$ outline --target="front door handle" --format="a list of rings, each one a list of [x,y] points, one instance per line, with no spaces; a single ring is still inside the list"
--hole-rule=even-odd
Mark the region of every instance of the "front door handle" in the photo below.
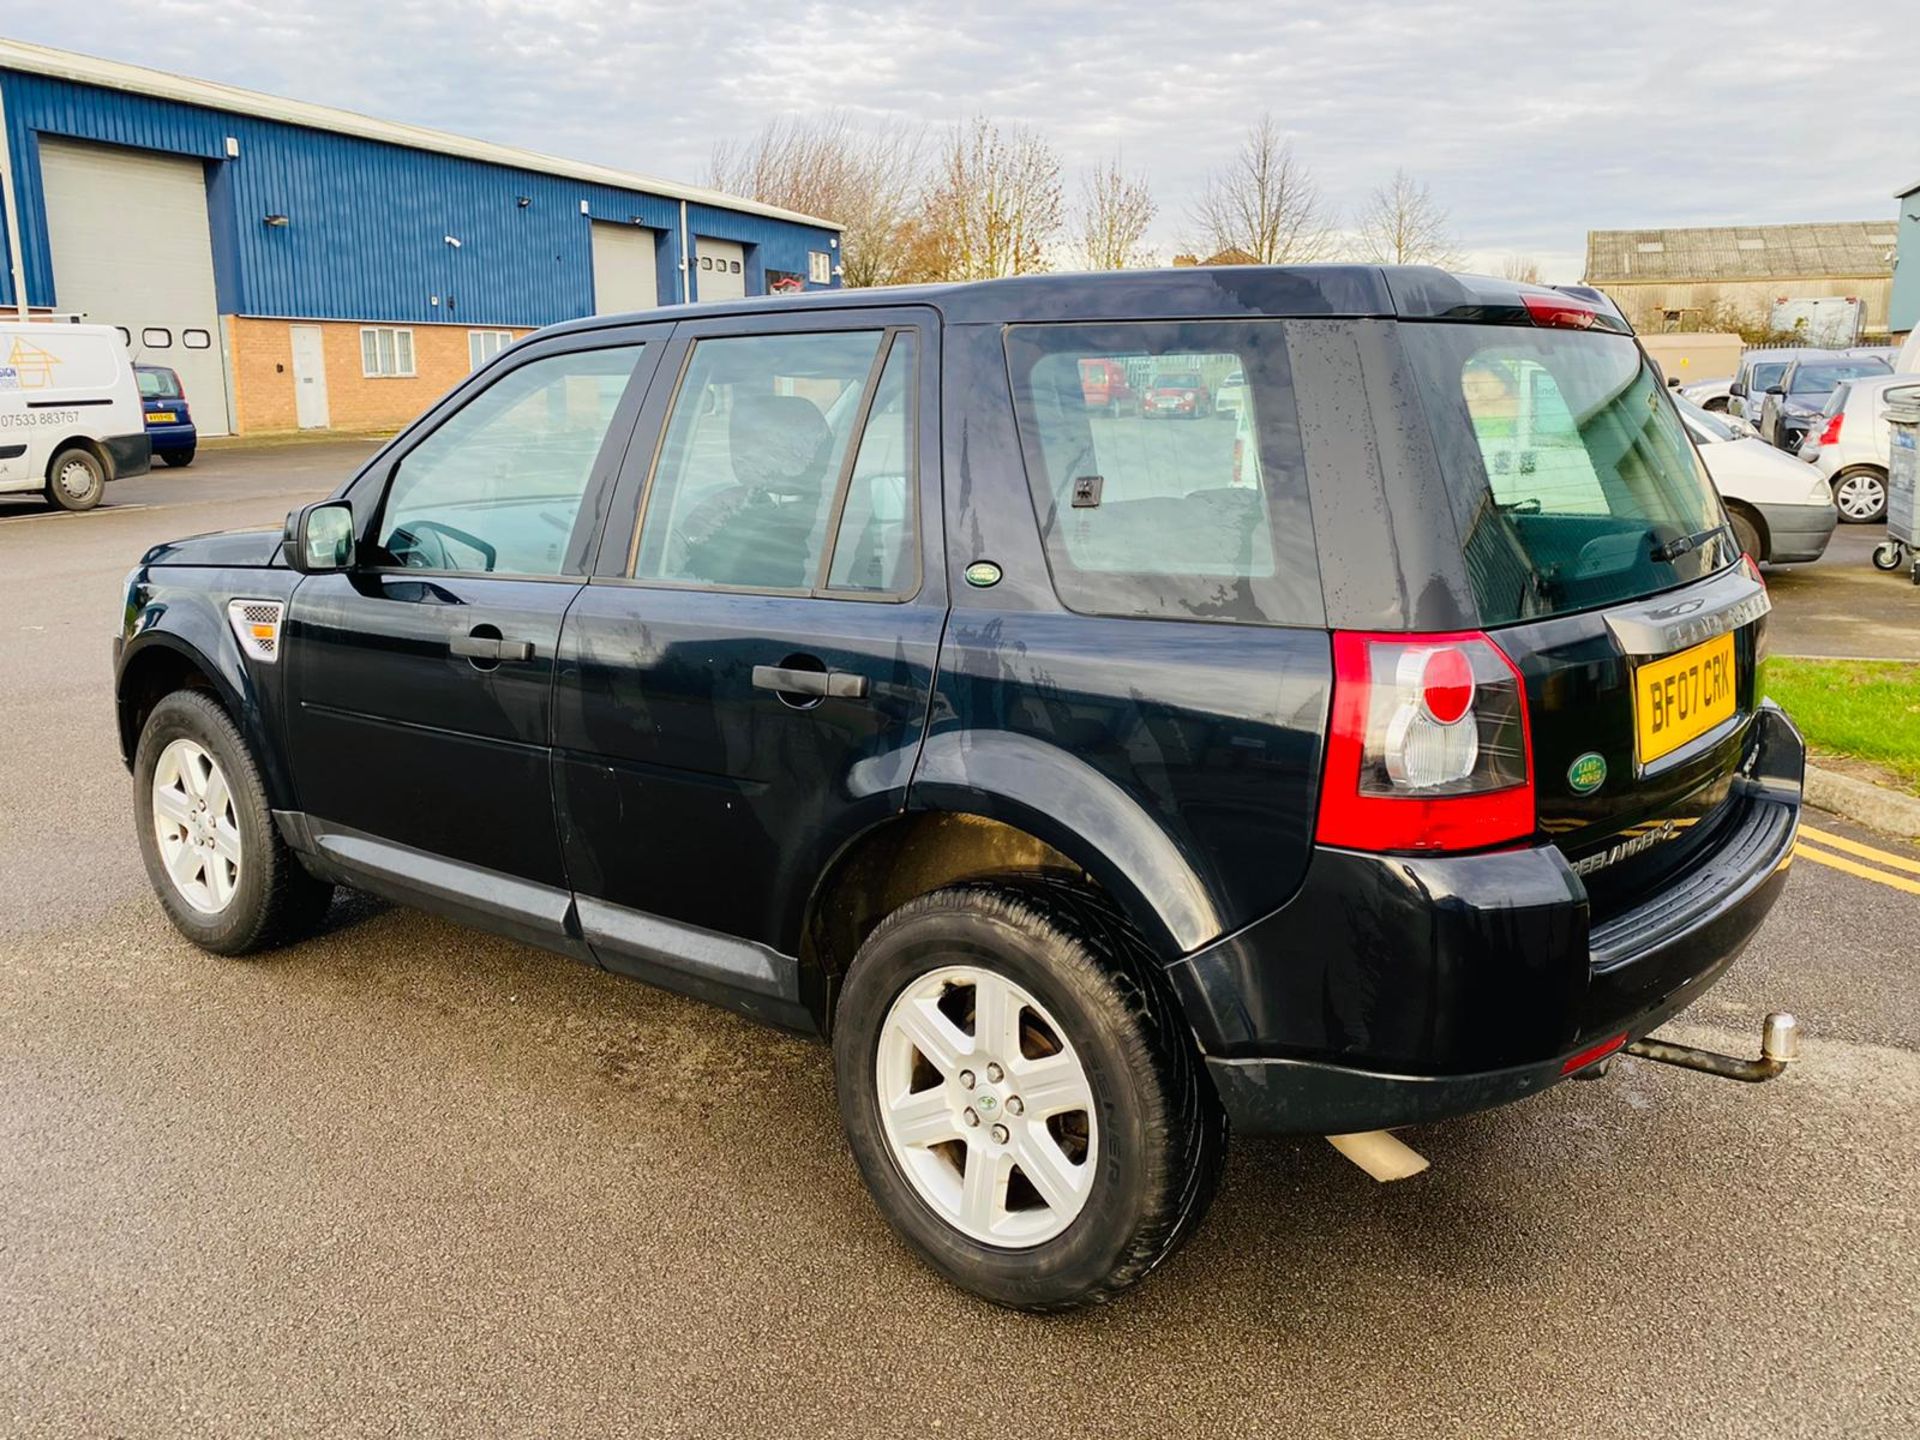
[[[466,636],[455,635],[448,643],[451,655],[497,664],[504,661],[530,661],[534,656],[534,645],[531,641],[505,639],[492,626],[479,626]]]
[[[755,665],[752,672],[752,682],[755,688],[770,690],[783,694],[817,698],[821,697],[864,699],[868,694],[868,681],[866,676],[848,672],[817,670],[779,666]]]

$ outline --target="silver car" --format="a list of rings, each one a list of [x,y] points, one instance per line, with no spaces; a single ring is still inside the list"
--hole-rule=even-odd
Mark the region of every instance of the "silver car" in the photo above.
[[[1920,375],[1881,375],[1843,381],[1832,393],[1797,455],[1810,463],[1830,482],[1842,522],[1875,523],[1885,520],[1891,444],[1885,413],[1889,391],[1920,387]]]

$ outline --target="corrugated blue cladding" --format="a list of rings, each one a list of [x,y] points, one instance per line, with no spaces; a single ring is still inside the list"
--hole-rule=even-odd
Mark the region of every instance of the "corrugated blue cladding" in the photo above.
[[[6,70],[1,73],[23,233],[28,296],[35,305],[58,305],[45,226],[37,136],[42,133],[197,157],[207,162],[210,218],[220,309],[226,313],[307,318],[536,326],[593,313],[590,219],[643,224],[661,232],[663,304],[677,298],[679,203],[672,199]],[[723,208],[689,205],[689,231],[747,244],[751,291],[763,291],[766,267],[806,274],[808,251],[831,251],[831,231]],[[229,135],[240,142],[237,160],[225,155]],[[138,217],[129,217],[129,241],[137,243]],[[267,215],[286,215],[286,226],[268,226]]]

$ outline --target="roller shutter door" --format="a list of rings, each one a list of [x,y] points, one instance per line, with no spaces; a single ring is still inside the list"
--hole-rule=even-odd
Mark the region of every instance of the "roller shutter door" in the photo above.
[[[591,225],[592,260],[595,314],[616,314],[649,309],[657,306],[657,232],[648,228],[597,221]]]
[[[695,237],[695,251],[697,255],[696,296],[702,302],[746,297],[745,250],[742,244],[704,237]]]
[[[231,429],[226,379],[220,344],[203,161],[42,136],[39,147],[57,310],[82,313],[88,321],[116,325],[128,332],[135,361],[168,366],[178,372],[200,435],[222,435]]]

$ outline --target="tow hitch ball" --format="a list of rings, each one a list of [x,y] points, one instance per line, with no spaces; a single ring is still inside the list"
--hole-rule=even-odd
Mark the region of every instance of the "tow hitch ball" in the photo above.
[[[1703,1049],[1650,1038],[1633,1041],[1624,1047],[1624,1053],[1645,1059],[1744,1082],[1757,1083],[1778,1077],[1798,1056],[1799,1026],[1795,1017],[1789,1013],[1773,1012],[1764,1017],[1761,1039],[1761,1053],[1759,1059],[1742,1059]]]

